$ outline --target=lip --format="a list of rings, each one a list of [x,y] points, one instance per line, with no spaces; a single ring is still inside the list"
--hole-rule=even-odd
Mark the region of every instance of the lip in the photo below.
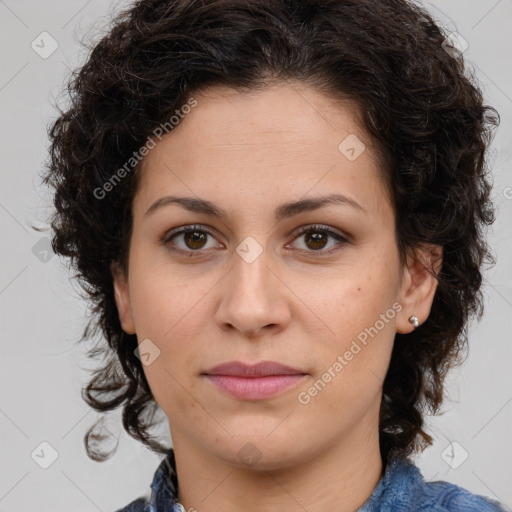
[[[208,375],[218,375],[244,377],[261,377],[277,375],[304,375],[305,372],[295,368],[273,361],[268,361],[264,360],[252,365],[237,361],[233,361],[220,364],[208,370],[204,373]]]
[[[261,400],[275,395],[297,385],[307,374],[301,370],[273,361],[261,361],[253,365],[249,365],[236,361],[218,365],[203,373],[217,388],[226,393],[239,399],[252,400]]]

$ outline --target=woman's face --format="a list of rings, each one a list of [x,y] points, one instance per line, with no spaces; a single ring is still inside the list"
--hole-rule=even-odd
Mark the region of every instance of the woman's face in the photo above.
[[[246,96],[232,89],[216,87],[193,96],[198,104],[144,157],[140,184],[133,202],[133,224],[127,280],[115,273],[116,298],[124,330],[137,334],[145,374],[155,398],[169,419],[173,442],[236,465],[256,461],[261,468],[280,468],[295,464],[345,442],[354,447],[376,440],[382,385],[389,364],[395,333],[412,331],[408,318],[415,313],[422,323],[428,315],[436,283],[413,266],[401,268],[395,237],[395,218],[369,138],[358,123],[354,106],[342,105],[303,85],[282,83]],[[236,361],[250,364],[271,360],[296,369],[296,376],[248,378],[206,375],[215,365]],[[170,196],[189,199],[171,202]]]

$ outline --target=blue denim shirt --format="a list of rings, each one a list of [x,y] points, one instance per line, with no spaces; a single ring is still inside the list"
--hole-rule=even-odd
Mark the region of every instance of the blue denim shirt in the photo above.
[[[408,460],[403,458],[395,458],[389,462],[383,475],[368,500],[354,512],[447,512],[506,512],[505,507],[498,502],[489,498],[475,494],[454,484],[442,481],[425,482],[418,468]],[[115,512],[187,512],[177,501],[177,491],[178,486],[174,452],[172,447],[166,458],[162,461],[154,475],[149,498],[141,497]]]

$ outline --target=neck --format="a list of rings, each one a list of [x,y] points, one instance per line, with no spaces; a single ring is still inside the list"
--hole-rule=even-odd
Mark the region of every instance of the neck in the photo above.
[[[334,440],[312,456],[305,455],[301,463],[270,470],[257,470],[257,464],[252,468],[245,468],[214,456],[178,432],[172,432],[179,487],[179,501],[187,511],[214,512],[238,512],[242,510],[249,512],[258,512],[262,510],[279,510],[283,512],[295,512],[302,509],[311,512],[352,512],[362,505],[371,495],[383,473],[383,466],[379,448],[378,432],[364,432],[344,433],[343,440]]]

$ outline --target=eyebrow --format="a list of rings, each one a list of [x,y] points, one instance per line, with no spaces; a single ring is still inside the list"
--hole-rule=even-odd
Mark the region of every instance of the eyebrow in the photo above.
[[[315,210],[327,205],[333,204],[349,206],[354,208],[362,212],[367,213],[363,207],[353,199],[341,194],[330,194],[330,195],[313,198],[307,198],[281,204],[275,209],[275,219],[278,221],[298,214],[307,211]],[[144,215],[146,217],[152,214],[156,211],[166,206],[173,204],[177,204],[190,211],[214,216],[226,220],[228,216],[227,212],[209,201],[198,198],[190,197],[164,196],[155,201],[146,211]]]

